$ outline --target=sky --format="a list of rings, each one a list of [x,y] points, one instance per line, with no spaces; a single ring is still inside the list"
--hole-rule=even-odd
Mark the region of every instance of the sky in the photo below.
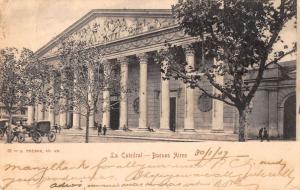
[[[0,48],[8,46],[12,46],[20,48],[25,47],[35,51],[44,45],[53,38],[93,9],[124,9],[122,8],[131,9],[166,9],[171,8],[171,4],[175,4],[176,0],[0,0]]]
[[[176,4],[177,0],[0,0],[0,48],[11,46],[19,48],[25,47],[30,49],[36,51],[79,19],[93,9],[166,9],[171,8],[171,4]],[[291,23],[282,33],[283,39],[289,43],[296,40],[296,28],[295,30]]]

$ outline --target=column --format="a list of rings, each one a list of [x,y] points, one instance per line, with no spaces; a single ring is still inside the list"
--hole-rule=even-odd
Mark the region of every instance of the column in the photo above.
[[[38,121],[38,105],[35,101],[34,106],[34,121]]]
[[[94,127],[95,118],[95,114],[94,103],[92,92],[93,94],[94,89],[91,89],[94,87],[89,87],[88,97],[88,101],[90,105],[89,105],[91,110],[89,120],[89,127],[92,128]],[[95,80],[94,75],[94,69],[91,65],[88,69],[88,76],[90,81],[92,81],[91,83],[94,85],[94,82],[92,82]]]
[[[224,109],[224,104],[223,102],[219,100],[213,99],[212,112],[212,123],[211,132],[216,132],[214,133],[220,132],[224,132],[224,125],[223,121]],[[215,82],[219,84],[222,85],[224,84],[224,77],[216,74]],[[216,88],[213,88],[213,94],[217,94],[220,93]],[[214,58],[214,64],[216,64],[216,60]]]
[[[61,105],[62,108],[60,109],[59,120],[59,125],[64,128],[68,127],[67,126],[67,113],[65,109],[65,106],[67,102],[65,98],[61,98],[61,103],[62,107]]]
[[[37,105],[37,111],[38,121],[44,120],[44,105],[40,103],[38,104]]]
[[[49,108],[49,114],[48,112],[49,115],[48,120],[50,121],[50,125],[52,126],[55,125],[55,118],[54,107],[52,106],[50,107]]]
[[[67,126],[67,116],[66,109],[67,99],[63,97],[61,97],[59,101],[60,101],[60,108],[59,112],[60,110],[59,117],[59,126],[63,127],[61,128],[66,128]],[[61,73],[61,77],[63,77],[62,75],[65,73]],[[59,84],[62,85],[64,84]]]
[[[76,88],[78,78],[77,73],[75,70],[74,75],[74,95],[73,99],[74,103],[72,104],[74,104],[73,111],[73,128],[76,129],[81,129],[80,122],[80,114],[81,108],[80,110],[80,105],[78,105],[79,100],[78,99],[77,86]]]
[[[50,124],[51,126],[55,125],[55,120],[54,105],[54,101],[52,100],[49,106],[48,115],[48,119],[50,122]],[[54,97],[54,78],[53,76],[50,80],[50,90],[49,92],[51,97]]]
[[[161,73],[161,105],[160,124],[160,130],[165,130],[169,131],[170,129],[170,103],[169,86],[169,80],[164,80],[165,75],[166,75],[165,73]],[[161,66],[164,70],[168,67],[168,63],[167,61],[163,61]]]
[[[104,66],[104,83],[107,85],[104,87],[103,94],[103,107],[102,111],[103,113],[102,118],[102,122],[103,126],[106,125],[106,127],[110,127],[110,98],[109,83],[110,67],[109,61],[105,61]]]
[[[110,127],[110,94],[109,90],[105,89],[103,92],[103,111],[102,122],[103,126],[106,125],[108,127]]]
[[[27,107],[27,124],[31,125],[34,121],[34,106],[31,105]]]
[[[81,129],[80,122],[80,108],[75,108],[77,109],[73,108],[76,110],[73,110],[73,128],[76,129]]]
[[[185,84],[185,106],[184,125],[184,131],[194,131],[194,89],[188,87],[189,84]],[[188,71],[186,72],[192,71],[195,66],[195,52],[192,46],[191,45],[188,45],[184,46],[186,58],[187,66],[186,70]]]
[[[128,58],[121,58],[118,60],[120,63],[121,71],[120,90],[121,94],[120,99],[120,110],[119,129],[123,129],[124,126],[128,127],[128,123],[127,106],[127,98],[128,80],[128,66],[129,62]]]
[[[147,119],[147,69],[148,57],[146,53],[145,53],[137,55],[137,56],[139,60],[140,69],[139,84],[139,126],[138,128],[142,130],[143,130],[147,129],[147,124],[148,126]]]

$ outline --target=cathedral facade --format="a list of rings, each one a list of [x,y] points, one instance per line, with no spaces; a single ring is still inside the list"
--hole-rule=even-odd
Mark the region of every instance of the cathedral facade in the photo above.
[[[199,134],[218,134],[215,136],[229,136],[237,139],[238,123],[238,113],[236,109],[217,100],[210,99],[198,90],[189,88],[181,80],[163,80],[160,70],[160,66],[153,61],[152,53],[164,47],[166,41],[183,47],[188,65],[196,67],[200,64],[200,60],[192,46],[198,39],[185,35],[183,31],[179,30],[170,10],[93,10],[72,25],[36,52],[39,58],[45,60],[51,64],[56,64],[60,61],[57,57],[58,41],[64,37],[86,41],[93,46],[101,47],[105,53],[105,58],[109,63],[118,62],[120,66],[120,85],[126,88],[135,89],[129,93],[113,93],[108,89],[102,93],[104,101],[99,102],[98,108],[104,105],[111,105],[109,109],[92,113],[90,127],[96,122],[104,124],[113,130],[121,130],[125,126],[134,131],[142,131],[151,128],[158,132]],[[249,123],[249,137],[256,137],[259,129],[265,126],[270,132],[270,136],[289,139],[294,139],[296,126],[295,117],[296,92],[295,94],[296,61],[283,62],[280,66],[270,67],[266,72],[263,80],[252,102]],[[75,129],[85,125],[85,119],[79,114],[50,110],[45,111],[42,105],[28,106],[28,121],[39,120],[48,120],[61,126],[70,125]],[[207,81],[203,83],[207,88],[213,90]],[[248,81],[251,82],[251,75]]]

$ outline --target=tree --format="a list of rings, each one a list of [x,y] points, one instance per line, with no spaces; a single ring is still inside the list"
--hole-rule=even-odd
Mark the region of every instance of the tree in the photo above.
[[[52,78],[52,74],[54,70],[53,66],[44,61],[42,61],[35,57],[34,53],[31,57],[30,62],[29,64],[26,64],[23,75],[24,80],[26,85],[28,89],[28,99],[27,106],[33,106],[37,104],[45,105],[44,106],[44,112],[51,104],[52,106],[53,102],[52,94],[51,93],[54,87],[50,85],[48,85],[50,82]]]
[[[295,52],[296,48],[296,42],[291,48],[283,41],[280,33],[289,21],[295,18],[296,14],[296,0],[281,0],[278,6],[274,1],[262,0],[258,1],[238,0],[181,0],[171,8],[179,24],[179,28],[189,35],[197,38],[199,43],[194,44],[194,48],[202,58],[202,66],[200,71],[193,68],[186,69],[186,64],[184,59],[184,53],[182,48],[173,44],[168,44],[168,48],[159,52],[157,57],[159,62],[163,59],[168,60],[171,64],[161,71],[167,75],[166,79],[171,77],[181,79],[192,88],[197,88],[210,97],[222,101],[227,104],[236,107],[239,113],[239,141],[245,141],[247,138],[247,118],[250,110],[249,105],[263,78],[264,71],[272,64],[277,64],[285,56]],[[218,92],[211,92],[200,85],[203,80],[207,80]],[[250,72],[254,77],[253,83],[247,82],[246,77]],[[225,77],[225,83],[220,83],[217,79],[219,75]],[[283,48],[278,51],[273,47],[280,44]],[[209,58],[215,60],[214,64],[208,62]]]
[[[97,110],[97,102],[101,99],[100,93],[112,87],[116,88],[118,85],[111,85],[118,81],[118,77],[112,73],[117,68],[116,64],[104,62],[102,49],[95,47],[90,47],[89,44],[84,41],[77,41],[67,38],[62,41],[59,46],[59,57],[61,62],[60,69],[61,76],[60,81],[59,94],[58,98],[65,101],[60,101],[60,107],[65,110],[70,110],[72,107],[73,113],[80,114],[86,118],[86,129],[85,142],[88,143],[89,139],[89,121],[91,114]]]
[[[12,118],[13,114],[15,114],[26,106],[28,102],[28,98],[27,94],[29,90],[28,86],[26,85],[26,81],[24,77],[25,69],[28,64],[33,53],[29,50],[24,48],[20,51],[15,48],[5,48],[0,50],[0,90],[1,92],[0,97],[0,101],[4,106],[4,108],[8,114],[9,118],[8,126],[7,131],[7,142],[10,143],[10,139]]]

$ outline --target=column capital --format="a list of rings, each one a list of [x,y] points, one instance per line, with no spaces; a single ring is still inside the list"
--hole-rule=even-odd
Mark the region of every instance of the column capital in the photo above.
[[[111,66],[110,62],[111,64],[110,60],[104,60],[103,62],[104,76],[107,77],[109,76],[111,71],[111,67],[109,66]]]
[[[146,53],[139,53],[141,54],[136,54],[137,59],[138,57],[139,63],[142,63],[147,64],[148,62],[149,55]]]
[[[122,65],[125,64],[129,64],[129,63],[131,59],[131,58],[124,56],[126,57],[121,57],[117,58],[117,62]]]
[[[87,65],[88,70],[94,70],[95,66],[96,65],[90,64]]]
[[[99,62],[102,63],[104,65],[108,65],[112,62],[111,61],[110,59],[104,59],[101,61]]]
[[[196,54],[195,53],[195,51],[192,45],[193,44],[186,44],[182,46],[187,56],[192,55]]]
[[[168,61],[167,60],[163,60],[161,63],[160,68],[161,66],[161,70],[165,71],[163,72],[161,72],[161,77],[165,78],[166,76],[167,78],[167,74],[169,70],[170,65]]]

